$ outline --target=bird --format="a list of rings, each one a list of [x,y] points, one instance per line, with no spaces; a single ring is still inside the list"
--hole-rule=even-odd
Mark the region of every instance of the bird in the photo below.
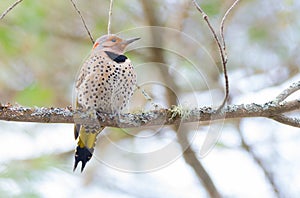
[[[105,128],[97,122],[97,112],[101,112],[117,114],[123,111],[127,106],[136,86],[137,77],[130,59],[124,55],[124,51],[127,46],[141,38],[123,39],[114,34],[108,34],[100,37],[96,40],[90,54],[83,64],[79,72],[75,85],[75,110],[81,110],[88,113],[94,122],[77,124],[75,120],[74,131],[75,140],[78,140],[75,152],[75,160],[73,170],[74,172],[81,160],[81,172],[83,171],[87,163],[92,157],[98,134]]]

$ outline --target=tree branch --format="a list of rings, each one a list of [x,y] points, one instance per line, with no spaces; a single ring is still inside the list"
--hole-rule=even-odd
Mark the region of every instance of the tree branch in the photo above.
[[[73,0],[70,0],[73,6],[80,17],[85,29],[86,30],[89,37],[93,45],[95,42],[92,35],[89,30],[89,28],[88,28],[84,19],[83,16],[82,16],[80,11],[76,5]]]
[[[282,104],[277,104],[273,101],[262,104],[257,104],[253,103],[249,104],[231,105],[226,106],[221,112],[220,114],[214,109],[210,107],[204,107],[196,109],[186,110],[176,106],[170,109],[162,109],[136,114],[125,114],[115,115],[107,113],[98,112],[99,123],[103,126],[128,128],[132,128],[145,126],[168,125],[193,122],[209,121],[216,120],[237,118],[256,117],[264,117],[272,119],[288,125],[299,127],[299,124],[290,123],[292,122],[283,121],[282,116],[278,117],[280,114],[298,110],[300,109],[300,99],[296,99]],[[28,122],[53,123],[74,123],[74,119],[79,120],[83,123],[88,122],[89,118],[84,112],[73,112],[71,108],[29,108],[18,106],[13,106],[9,104],[7,105],[0,105],[0,120]]]

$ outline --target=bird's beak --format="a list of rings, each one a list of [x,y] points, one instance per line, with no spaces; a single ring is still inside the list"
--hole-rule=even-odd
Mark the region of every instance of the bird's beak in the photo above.
[[[133,39],[128,39],[124,41],[124,44],[127,45],[131,43],[140,39],[141,38],[131,38]]]

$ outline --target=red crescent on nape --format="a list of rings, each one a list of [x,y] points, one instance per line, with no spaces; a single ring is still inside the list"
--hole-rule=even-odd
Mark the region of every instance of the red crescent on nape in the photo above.
[[[93,49],[97,47],[99,44],[97,41],[93,46]]]

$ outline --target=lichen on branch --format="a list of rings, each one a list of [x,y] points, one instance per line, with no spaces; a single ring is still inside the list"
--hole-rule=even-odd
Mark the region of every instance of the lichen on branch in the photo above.
[[[237,119],[249,117],[263,117],[275,120],[281,123],[300,128],[300,118],[290,118],[283,114],[300,110],[300,99],[289,101],[281,101],[279,104],[276,98],[272,101],[267,102],[264,104],[258,104],[254,103],[235,105],[228,105],[220,112],[210,107],[204,107],[192,109],[186,109],[184,114],[182,108],[174,106],[169,109],[160,109],[142,113],[134,114],[129,113],[117,115],[103,112],[97,112],[98,120],[101,125],[109,127],[132,128],[146,126],[169,125],[184,123],[196,122],[209,121],[229,119]],[[29,108],[11,104],[1,105],[0,103],[0,120],[13,121],[28,122],[51,123],[74,123],[74,118],[79,115],[80,119],[75,119],[77,124],[79,121],[83,123],[87,121],[88,116],[85,116],[85,112],[78,111],[74,112],[71,107],[63,108],[47,108],[43,107],[39,108]],[[289,87],[280,94],[281,97],[285,93],[288,95],[295,92],[295,88]],[[300,84],[298,83],[300,82],[292,84],[295,85]],[[299,86],[292,86],[299,88]]]

